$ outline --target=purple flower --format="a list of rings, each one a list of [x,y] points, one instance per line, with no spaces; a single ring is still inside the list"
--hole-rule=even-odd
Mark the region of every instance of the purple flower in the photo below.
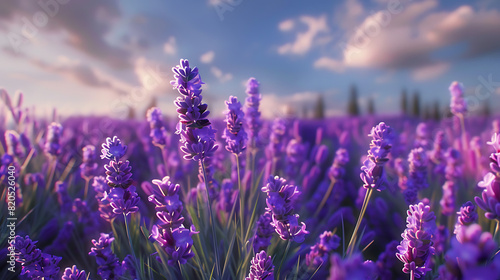
[[[429,186],[427,180],[427,171],[428,159],[426,153],[422,147],[414,149],[410,152],[408,157],[409,167],[409,174],[407,183],[408,187],[414,188],[420,190],[427,188]]]
[[[37,241],[33,242],[28,235],[24,238],[20,236],[16,236],[14,246],[17,254],[16,261],[22,264],[21,279],[53,279],[58,273],[60,269],[57,265],[62,258],[43,253],[41,250],[36,248]]]
[[[389,160],[387,157],[392,147],[393,137],[392,129],[383,122],[380,122],[377,126],[373,127],[369,135],[373,138],[370,144],[370,148],[368,151],[368,157],[361,168],[362,172],[360,176],[364,183],[363,188],[372,188],[379,191],[385,188],[386,177],[383,165]]]
[[[455,210],[455,194],[456,184],[452,181],[446,181],[443,186],[443,195],[441,200],[440,201],[441,209],[441,213],[446,216],[448,216],[452,215]]]
[[[376,267],[374,263],[370,261],[364,261],[361,254],[357,253],[350,257],[345,259],[342,259],[339,254],[336,253],[331,256],[330,261],[331,264],[330,273],[328,280],[343,280],[347,279],[360,280],[365,280],[372,279],[376,271]]]
[[[230,179],[224,179],[222,183],[221,189],[219,195],[217,203],[217,208],[219,212],[219,213],[223,212],[230,213],[232,210],[234,205],[235,208],[233,212],[237,213],[239,208],[238,200],[238,194],[239,192],[233,188],[233,184]]]
[[[187,95],[189,91],[194,95],[201,93],[201,87],[204,83],[201,81],[201,77],[198,72],[198,67],[190,68],[188,59],[181,59],[180,64],[172,68],[172,70],[174,73],[174,80],[170,82],[174,89],[178,89],[180,93]]]
[[[267,184],[261,190],[267,194],[266,202],[267,206],[266,211],[269,211],[272,215],[272,220],[271,224],[283,240],[287,240],[291,239],[299,243],[303,242],[305,238],[305,235],[309,233],[306,229],[306,225],[302,222],[302,226],[298,224],[298,214],[293,214],[293,209],[292,200],[296,196],[300,194],[296,186],[286,184],[286,180],[277,176],[268,178]]]
[[[133,279],[137,279],[137,273],[134,262],[133,258],[131,255],[127,255],[122,262],[122,268],[126,271],[128,271]]]
[[[57,199],[62,213],[66,213],[71,210],[72,206],[72,201],[68,193],[67,189],[68,187],[66,183],[59,181],[58,180],[55,184],[55,190],[57,195]]]
[[[435,251],[433,245],[433,234],[436,226],[435,221],[436,217],[427,204],[427,206],[420,202],[419,204],[411,205],[409,207],[407,219],[407,227],[402,235],[403,239],[397,248],[399,252],[395,254],[397,258],[404,263],[403,272],[406,273],[413,273],[417,279],[424,276],[431,269],[429,268],[431,256],[435,254]]]
[[[114,138],[109,138],[111,137],[106,138],[106,142],[102,144],[101,157],[101,159],[107,159],[113,161],[117,161],[122,158],[125,154],[127,150],[127,146],[122,144],[121,140],[116,136],[112,137]]]
[[[155,204],[156,214],[160,221],[158,224],[154,225],[151,231],[150,240],[157,241],[169,256],[168,265],[175,266],[177,263],[184,264],[191,258],[195,256],[191,249],[193,241],[191,236],[198,233],[192,224],[190,229],[184,228],[183,224],[184,218],[181,214],[183,207],[178,194],[180,187],[178,184],[172,184],[169,177],[167,176],[160,180],[152,180],[153,184],[157,185],[160,192],[155,191],[149,196],[148,200]],[[161,262],[161,259],[157,256],[157,260]]]
[[[113,209],[108,199],[104,199],[105,195],[107,198],[107,193],[109,193],[111,189],[107,183],[104,177],[100,176],[96,176],[98,177],[94,177],[92,185],[96,193],[95,197],[98,203],[100,216],[105,220],[109,222],[115,217],[118,215],[112,211]]]
[[[119,260],[116,256],[111,249],[111,243],[115,240],[111,233],[107,234],[101,233],[98,240],[93,239],[92,242],[94,246],[88,254],[96,258],[96,262],[98,266],[98,274],[104,279],[120,279],[120,277],[123,273]]]
[[[450,84],[449,90],[451,95],[450,107],[451,111],[454,115],[463,114],[467,111],[467,104],[464,98],[464,85],[456,81],[455,81]]]
[[[485,217],[492,220],[495,219],[500,220],[500,151],[500,139],[499,134],[495,133],[492,137],[491,141],[487,143],[494,148],[495,152],[491,153],[490,158],[490,167],[491,171],[484,176],[483,180],[478,183],[479,187],[484,189],[482,193],[482,199],[479,197],[475,197],[475,201],[480,208],[486,211]]]
[[[259,92],[259,82],[254,78],[250,78],[247,82],[247,87],[246,89],[247,97],[245,101],[245,115],[246,125],[248,129],[249,139],[249,146],[252,148],[256,148],[258,144],[259,140],[258,138],[260,130],[262,126],[262,122],[260,118],[261,114],[259,110],[260,101],[262,97]]]
[[[380,254],[377,261],[376,262],[377,273],[379,278],[377,279],[392,279],[392,272],[391,268],[395,266],[395,260],[394,256],[397,252],[397,250],[398,242],[394,240],[387,244],[385,248],[385,251]]]
[[[15,131],[11,130],[7,130],[6,132],[5,130],[5,141],[7,148],[6,153],[14,157],[21,157],[25,155],[25,153],[23,145],[21,145],[20,138],[19,134]]]
[[[329,255],[332,251],[338,248],[340,244],[340,237],[334,234],[330,231],[324,231],[319,237],[319,241],[315,245],[310,248],[310,252],[306,256],[306,265],[315,268],[319,267],[321,265],[326,265],[328,261]]]
[[[110,187],[115,188],[121,188],[126,189],[132,184],[133,180],[131,179],[132,175],[131,171],[133,167],[129,166],[129,160],[124,162],[120,161],[118,162],[111,160],[108,164],[104,165],[106,172],[106,177],[107,183]]]
[[[345,166],[349,161],[349,155],[347,150],[343,148],[340,148],[336,151],[334,160],[332,165],[329,169],[328,171],[328,175],[331,180],[341,180],[345,173]]]
[[[59,124],[54,122],[48,126],[46,140],[44,150],[47,155],[54,156],[59,156],[61,153],[61,148],[60,140],[62,132],[63,127]]]
[[[120,188],[112,188],[109,193],[105,193],[105,194],[102,200],[108,200],[113,210],[112,210],[115,214],[119,215],[123,214],[128,215],[137,212],[139,209],[137,205],[141,199],[136,192],[135,186],[131,186],[126,189]]]
[[[272,235],[274,231],[274,227],[271,225],[272,219],[270,212],[266,212],[260,216],[256,223],[256,232],[253,241],[253,245],[254,253],[267,250],[267,248],[271,243]]]
[[[147,116],[147,120],[150,124],[150,136],[152,139],[152,143],[156,146],[161,148],[168,144],[168,138],[166,130],[163,124],[162,117],[162,113],[160,109],[156,107],[153,107],[148,110],[146,114]]]
[[[96,161],[96,150],[94,146],[92,145],[86,145],[82,150],[83,160],[82,158],[83,163],[80,166],[80,171],[81,177],[85,179],[86,180],[90,180],[95,174],[98,167],[98,165]]]
[[[274,279],[274,266],[272,262],[271,256],[267,256],[266,251],[262,251],[256,254],[254,258],[251,261],[251,265],[248,277],[245,278],[245,280],[270,280]]]
[[[68,266],[65,270],[61,279],[64,280],[86,280],[87,278],[86,273],[85,275],[85,270],[81,270],[81,271],[77,269],[76,265],[73,265],[70,269]]]
[[[476,210],[476,206],[470,201],[467,201],[466,203],[462,205],[460,209],[456,214],[458,215],[457,218],[457,222],[455,226],[454,234],[457,234],[458,230],[461,226],[466,226],[470,225],[474,223],[478,220],[478,215]]]
[[[477,224],[473,224],[469,226],[463,226],[458,229],[456,237],[451,242],[451,249],[446,253],[445,260],[445,264],[439,268],[441,279],[492,279],[491,276],[498,274],[500,268],[499,263],[500,260],[497,256],[491,263],[489,262],[496,252],[497,245],[489,232],[482,232],[481,227]],[[485,274],[488,270],[494,274]],[[481,274],[481,270],[486,269]],[[475,271],[477,274],[473,275]]]
[[[238,155],[246,149],[246,145],[247,135],[243,127],[244,115],[241,104],[235,96],[230,96],[228,101],[225,102],[228,110],[225,113],[226,117],[224,121],[226,122],[226,127],[224,131],[222,136],[226,141],[226,150],[236,155]]]

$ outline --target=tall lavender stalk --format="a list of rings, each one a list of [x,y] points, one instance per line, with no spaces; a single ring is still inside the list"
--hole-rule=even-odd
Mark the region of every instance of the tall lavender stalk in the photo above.
[[[386,158],[389,154],[392,147],[393,137],[392,128],[387,125],[383,122],[380,122],[377,126],[373,127],[369,135],[373,138],[370,144],[370,148],[368,151],[368,156],[361,168],[361,172],[360,177],[364,183],[363,187],[367,189],[361,211],[346,251],[348,254],[352,255],[356,241],[359,228],[371,196],[373,190],[380,191],[384,189],[387,180],[384,168],[385,163],[390,159]]]
[[[411,205],[409,207],[407,219],[407,227],[402,235],[403,239],[397,249],[396,257],[404,263],[403,272],[408,274],[410,274],[410,280],[423,277],[432,268],[429,268],[432,255],[434,255],[435,251],[433,244],[433,236],[436,226],[435,222],[436,218],[434,212],[430,211],[430,207],[421,202],[419,204]]]
[[[209,186],[210,181],[207,176],[206,170],[205,161],[214,156],[214,153],[218,147],[215,141],[215,130],[210,126],[210,122],[207,118],[209,113],[207,104],[202,103],[201,87],[203,83],[199,74],[197,67],[191,68],[188,60],[181,59],[180,64],[172,68],[174,75],[174,80],[170,81],[173,88],[178,90],[181,96],[178,97],[174,103],[176,105],[179,118],[176,134],[180,134],[181,150],[184,154],[184,159],[198,161],[202,170],[206,190],[207,200],[207,208],[209,213],[212,231],[212,236],[215,255],[216,274],[218,278],[221,274],[220,271],[216,232],[215,231],[214,219],[211,207],[211,201],[209,193]]]

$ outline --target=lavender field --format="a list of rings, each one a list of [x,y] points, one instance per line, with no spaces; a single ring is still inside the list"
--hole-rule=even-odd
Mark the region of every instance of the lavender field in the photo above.
[[[204,102],[203,83],[198,69],[184,59],[173,68],[171,85],[179,92],[175,102],[178,118],[166,118],[159,107],[148,108],[146,115],[136,121],[93,117],[73,117],[57,122],[33,117],[23,104],[23,95],[0,92],[3,101],[1,158],[2,202],[1,279],[209,279],[498,279],[500,274],[499,240],[500,198],[500,123],[496,118],[468,117],[463,85],[454,81],[449,87],[451,115],[439,121],[405,117],[343,117],[318,120],[291,118],[263,119],[259,107],[262,98],[259,81],[254,78],[247,79],[245,101],[228,96],[224,119],[211,118],[210,105]]]

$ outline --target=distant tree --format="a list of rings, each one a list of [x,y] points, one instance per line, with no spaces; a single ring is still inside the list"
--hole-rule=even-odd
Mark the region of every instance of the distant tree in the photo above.
[[[358,116],[360,112],[359,111],[358,99],[357,95],[357,89],[355,85],[352,85],[350,89],[349,95],[349,99],[347,108],[348,112],[348,115],[353,116]]]
[[[430,120],[432,118],[431,109],[430,105],[429,104],[425,104],[424,107],[423,114],[423,118],[426,120]]]
[[[322,94],[319,94],[315,105],[314,108],[313,114],[315,119],[323,119],[324,117],[324,99]]]
[[[433,108],[433,119],[437,121],[440,121],[441,119],[441,112],[440,108],[439,101],[435,101]]]
[[[401,110],[403,115],[408,115],[408,100],[407,93],[406,89],[403,89],[401,93]]]
[[[421,116],[420,99],[420,93],[417,91],[415,91],[413,95],[412,106],[412,115],[416,117],[420,117]]]
[[[368,100],[367,105],[367,111],[368,115],[374,115],[375,113],[375,106],[374,101],[372,97],[371,96]]]

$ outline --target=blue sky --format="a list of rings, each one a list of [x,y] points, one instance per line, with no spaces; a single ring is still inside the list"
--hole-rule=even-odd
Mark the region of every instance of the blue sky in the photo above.
[[[0,3],[0,60],[0,85],[10,93],[21,90],[28,105],[35,106],[38,114],[49,114],[54,106],[62,115],[77,114],[108,114],[121,117],[127,106],[132,106],[141,115],[152,97],[156,96],[165,114],[174,115],[173,101],[176,95],[169,84],[172,75],[170,69],[183,57],[198,66],[205,85],[204,98],[216,116],[224,110],[224,101],[230,94],[244,99],[244,82],[250,77],[255,77],[261,82],[263,114],[269,117],[283,114],[284,107],[293,108],[311,107],[319,93],[324,95],[328,115],[336,115],[344,113],[348,88],[355,83],[358,87],[362,109],[368,97],[374,98],[377,112],[398,113],[401,88],[421,92],[423,103],[440,102],[443,107],[449,103],[448,85],[455,80],[463,81],[470,101],[488,102],[493,106],[499,106],[500,83],[500,4],[494,0],[474,1],[400,0],[371,0],[313,1],[285,0],[269,1],[259,0],[109,1],[43,0],[44,6],[28,0],[7,0]]]

